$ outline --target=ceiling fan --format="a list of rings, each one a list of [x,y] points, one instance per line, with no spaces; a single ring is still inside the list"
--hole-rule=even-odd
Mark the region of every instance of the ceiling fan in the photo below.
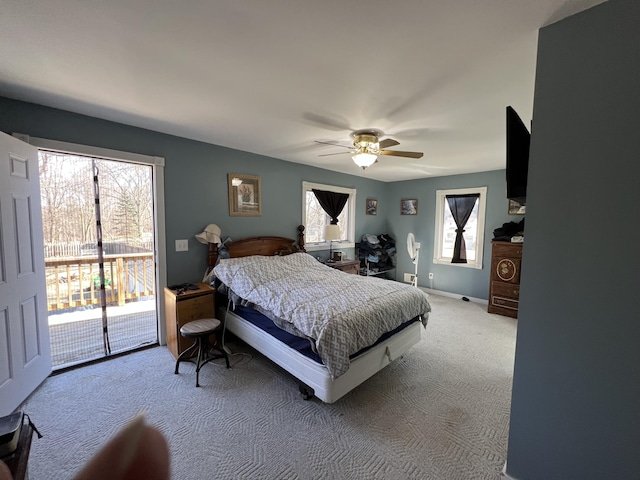
[[[349,149],[353,160],[358,166],[364,169],[376,163],[378,155],[383,155],[414,158],[422,158],[423,152],[414,152],[391,150],[387,150],[388,147],[399,145],[399,142],[390,138],[381,140],[379,138],[385,135],[382,131],[375,129],[361,129],[353,132],[349,135],[353,138],[353,146],[347,146],[336,143],[316,141],[316,143],[331,145]],[[340,153],[322,154],[318,156],[342,155],[348,152],[338,152]]]

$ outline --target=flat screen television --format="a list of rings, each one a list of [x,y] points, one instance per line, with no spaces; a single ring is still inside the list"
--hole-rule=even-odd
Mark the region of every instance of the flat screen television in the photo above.
[[[506,170],[507,198],[517,202],[521,205],[526,205],[528,168],[529,159],[530,137],[530,133],[518,115],[512,107],[508,106],[506,109]]]

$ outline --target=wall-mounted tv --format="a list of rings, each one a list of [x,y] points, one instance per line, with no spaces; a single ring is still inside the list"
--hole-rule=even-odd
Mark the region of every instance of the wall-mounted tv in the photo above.
[[[506,109],[506,170],[507,198],[517,202],[521,205],[526,205],[528,168],[529,159],[530,137],[530,133],[518,115],[512,107],[508,106]]]

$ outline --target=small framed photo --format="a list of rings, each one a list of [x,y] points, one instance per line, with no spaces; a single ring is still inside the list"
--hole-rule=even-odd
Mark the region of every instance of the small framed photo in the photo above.
[[[508,213],[511,215],[525,215],[526,213],[526,206],[521,204],[516,201],[509,199],[508,202]]]
[[[400,207],[401,215],[417,215],[418,207],[418,199],[401,199],[401,203]]]
[[[377,215],[378,203],[378,199],[368,198],[366,200],[366,214],[369,215]]]
[[[229,204],[229,216],[261,216],[261,182],[259,176],[229,173],[228,178]]]

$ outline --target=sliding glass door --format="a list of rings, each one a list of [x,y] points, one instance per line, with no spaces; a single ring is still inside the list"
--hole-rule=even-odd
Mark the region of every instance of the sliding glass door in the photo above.
[[[48,308],[53,368],[60,368],[88,361],[158,342],[154,245],[153,167],[147,165],[40,150],[40,174]]]

